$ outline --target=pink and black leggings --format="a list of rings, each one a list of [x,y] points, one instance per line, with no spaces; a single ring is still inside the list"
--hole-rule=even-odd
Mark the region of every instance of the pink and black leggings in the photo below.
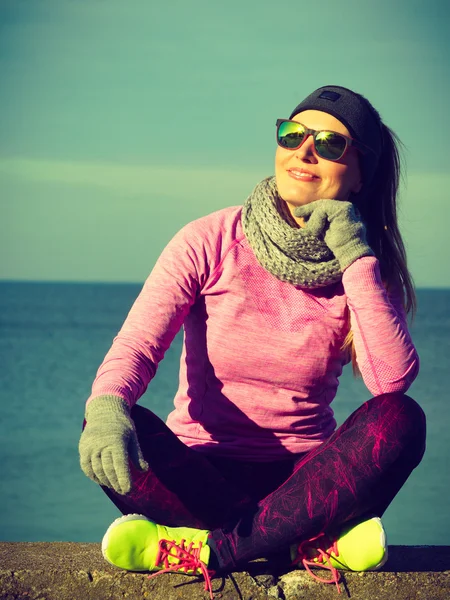
[[[151,468],[143,474],[130,463],[133,484],[131,492],[123,496],[103,486],[106,493],[123,514],[138,513],[164,525],[193,527],[211,530],[210,543],[215,555],[214,562],[220,571],[229,571],[251,560],[286,550],[294,542],[308,539],[358,518],[371,514],[381,516],[422,458],[425,450],[426,425],[424,412],[412,398],[400,393],[391,393],[374,397],[360,406],[327,441],[311,452],[268,463],[245,462],[200,453],[184,445],[157,416],[144,407],[137,405],[131,411],[143,455]]]

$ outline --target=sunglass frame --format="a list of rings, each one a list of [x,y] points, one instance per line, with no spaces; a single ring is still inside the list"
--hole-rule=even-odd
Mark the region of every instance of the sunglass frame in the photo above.
[[[311,134],[313,137],[314,143],[314,147],[319,156],[325,160],[329,160],[334,162],[342,159],[348,148],[352,145],[364,154],[373,150],[359,141],[335,131],[326,129],[324,130],[316,130],[307,128],[303,123],[288,119],[277,119],[276,124],[276,139],[279,146],[287,150],[298,150]],[[346,144],[342,155],[337,158],[331,158],[323,157],[318,151],[316,147],[316,137],[318,133],[332,133],[345,139]],[[305,135],[299,146],[292,148],[288,148],[280,144],[279,139],[279,131],[280,127],[284,122],[293,123],[300,125],[305,128]]]

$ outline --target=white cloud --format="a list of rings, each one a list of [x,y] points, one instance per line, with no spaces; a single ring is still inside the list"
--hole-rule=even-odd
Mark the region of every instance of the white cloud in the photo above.
[[[111,163],[78,162],[24,159],[2,159],[0,163],[0,175],[19,180],[33,181],[41,183],[64,183],[70,185],[84,185],[100,187],[110,191],[114,194],[138,195],[147,194],[179,197],[182,203],[186,197],[205,198],[217,197],[228,199],[228,204],[241,204],[245,198],[241,195],[250,192],[259,180],[271,174],[260,171],[245,171],[230,167],[221,169],[196,168],[165,165],[161,166],[149,165],[136,166]]]
[[[255,185],[270,173],[233,167],[219,169],[182,167],[167,165],[127,165],[108,162],[103,163],[22,159],[0,159],[0,184],[4,191],[2,195],[3,213],[2,243],[17,257],[11,264],[7,275],[35,279],[64,278],[66,263],[55,267],[54,246],[64,248],[74,267],[72,277],[77,279],[142,280],[162,247],[184,223],[227,206],[242,204]],[[411,270],[417,285],[423,287],[450,287],[450,249],[447,241],[450,216],[450,174],[442,173],[410,173],[401,192],[399,218]],[[110,247],[111,232],[120,232],[121,242],[113,259],[102,249]],[[87,245],[92,249],[88,264],[79,259]]]

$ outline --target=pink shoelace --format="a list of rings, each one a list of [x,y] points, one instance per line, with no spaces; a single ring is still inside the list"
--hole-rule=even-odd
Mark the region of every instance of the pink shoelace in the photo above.
[[[331,541],[323,532],[317,536],[300,543],[297,549],[297,555],[292,563],[293,565],[301,562],[309,575],[319,582],[329,584],[336,584],[337,590],[340,595],[341,592],[339,585],[340,579],[339,571],[331,564],[330,558],[330,554],[333,553],[335,557],[339,556],[337,545],[337,541]],[[313,573],[310,567],[317,567],[329,570],[332,574],[330,579],[320,577]],[[312,560],[311,550],[315,553],[316,560]],[[316,541],[323,538],[320,544]]]
[[[202,542],[199,542],[197,547],[194,547],[193,542],[186,546],[186,542],[183,538],[179,544],[173,541],[162,539],[159,542],[158,552],[156,558],[155,565],[163,568],[148,577],[152,578],[163,573],[179,571],[187,572],[192,571],[194,575],[199,569],[205,581],[205,591],[209,592],[210,599],[214,600],[214,596],[212,591],[211,578],[216,572],[208,569],[206,564],[200,560],[200,554],[202,547]],[[169,558],[176,559],[177,562],[169,562]]]

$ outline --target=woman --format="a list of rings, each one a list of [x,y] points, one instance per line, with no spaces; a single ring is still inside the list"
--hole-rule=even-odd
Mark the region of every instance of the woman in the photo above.
[[[85,427],[79,444],[83,472],[99,484],[125,516],[112,523],[101,544],[106,560],[122,568],[139,571],[183,570],[204,575],[211,594],[210,572],[228,572],[250,560],[286,551],[306,567],[321,564],[332,571],[331,582],[339,583],[337,568],[363,571],[380,567],[388,556],[380,517],[423,456],[425,445],[425,415],[416,402],[404,394],[418,374],[419,360],[407,328],[405,314],[415,307],[414,293],[396,217],[399,157],[394,135],[365,97],[339,86],[325,86],[312,93],[295,108],[288,120],[278,120],[275,174],[258,184],[244,205],[222,210],[186,225],[164,249],[98,372],[87,405]],[[168,347],[183,324],[184,334],[179,387],[167,425],[135,402],[145,391]],[[373,397],[359,407],[337,430],[331,407],[342,369],[351,359]]]

